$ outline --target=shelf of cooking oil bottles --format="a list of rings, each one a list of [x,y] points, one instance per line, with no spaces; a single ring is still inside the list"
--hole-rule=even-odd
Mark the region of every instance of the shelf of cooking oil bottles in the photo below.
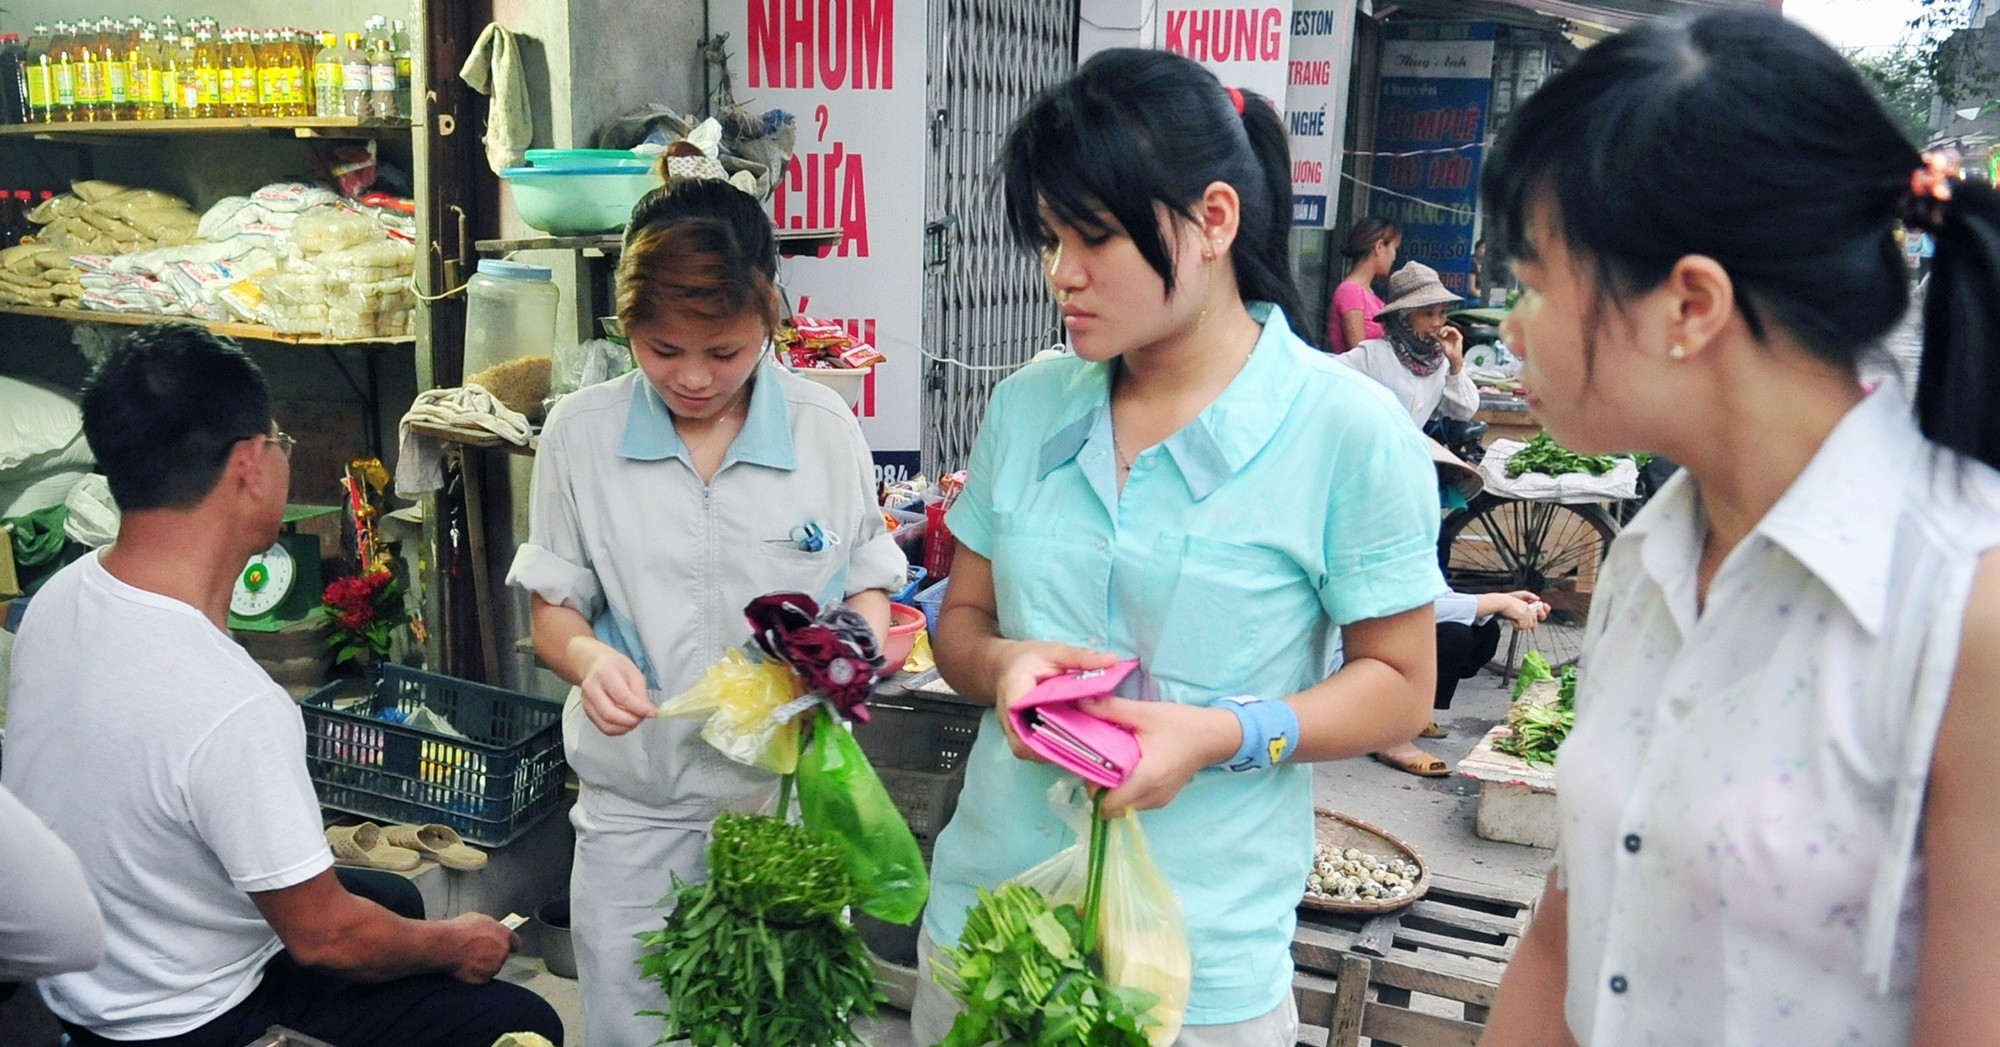
[[[27,42],[12,33],[0,37],[0,133],[45,136],[113,131],[148,133],[261,130],[292,131],[300,135],[369,133],[407,129],[410,112],[412,56],[405,22],[371,16],[360,32],[305,31],[292,28],[219,28],[213,18],[193,18],[184,24],[169,16],[155,23],[138,16],[35,25]]]

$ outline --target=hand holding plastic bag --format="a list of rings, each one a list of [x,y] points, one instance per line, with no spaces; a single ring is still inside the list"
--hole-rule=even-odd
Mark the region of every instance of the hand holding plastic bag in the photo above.
[[[700,734],[707,742],[731,760],[782,774],[792,774],[798,762],[800,730],[795,716],[777,720],[772,714],[796,697],[791,668],[780,662],[754,662],[740,650],[730,649],[690,689],[661,704],[656,716],[684,718],[709,717]]]
[[[850,731],[835,722],[825,704],[815,710],[812,743],[798,761],[797,782],[802,822],[809,830],[840,847],[848,870],[861,888],[860,910],[888,922],[906,925],[916,920],[928,896],[928,877],[922,854],[908,826]]]
[[[1096,946],[1106,981],[1115,986],[1142,990],[1159,998],[1150,1013],[1156,1024],[1146,1030],[1153,1047],[1165,1047],[1176,1039],[1183,1023],[1191,987],[1192,966],[1183,911],[1171,887],[1154,862],[1136,813],[1097,823],[1080,779],[1064,778],[1049,790],[1050,809],[1076,834],[1076,843],[1012,879],[1039,891],[1055,904],[1073,904],[1086,913],[1092,911],[1092,879],[1096,879]]]

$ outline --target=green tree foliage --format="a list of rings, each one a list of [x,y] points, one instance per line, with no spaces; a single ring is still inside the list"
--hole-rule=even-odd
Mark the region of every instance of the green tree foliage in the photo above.
[[[1929,67],[1918,48],[1906,43],[1892,52],[1849,50],[1846,55],[1914,147],[1921,149],[1927,142],[1932,130],[1930,123],[1933,99],[1937,89]]]
[[[1983,53],[1982,42],[1976,34],[1960,32],[1971,24],[1981,0],[1920,0],[1916,13],[1908,24],[1907,44],[1948,109],[1987,102],[1994,88],[1994,69]]]

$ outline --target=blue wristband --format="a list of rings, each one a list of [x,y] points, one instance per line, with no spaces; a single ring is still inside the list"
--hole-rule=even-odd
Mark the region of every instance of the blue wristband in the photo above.
[[[1284,701],[1270,701],[1251,696],[1218,699],[1215,705],[1229,709],[1236,717],[1242,730],[1242,744],[1225,765],[1229,770],[1239,772],[1268,768],[1286,759],[1297,747],[1300,724],[1294,711]]]

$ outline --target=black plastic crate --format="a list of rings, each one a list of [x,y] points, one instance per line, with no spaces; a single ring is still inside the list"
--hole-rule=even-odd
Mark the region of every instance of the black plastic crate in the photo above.
[[[332,684],[308,694],[300,704],[306,727],[308,769],[323,806],[392,823],[438,823],[450,826],[468,841],[490,847],[508,844],[557,807],[567,774],[561,742],[561,704],[504,689],[392,664],[383,666],[362,703],[337,709],[334,701],[352,696],[345,684]],[[400,721],[426,708],[441,716],[466,737],[457,738]]]
[[[912,832],[928,863],[936,836],[954,814],[964,779],[964,766],[986,708],[955,698],[908,691],[877,696],[869,701],[870,721],[854,724],[856,738]]]

